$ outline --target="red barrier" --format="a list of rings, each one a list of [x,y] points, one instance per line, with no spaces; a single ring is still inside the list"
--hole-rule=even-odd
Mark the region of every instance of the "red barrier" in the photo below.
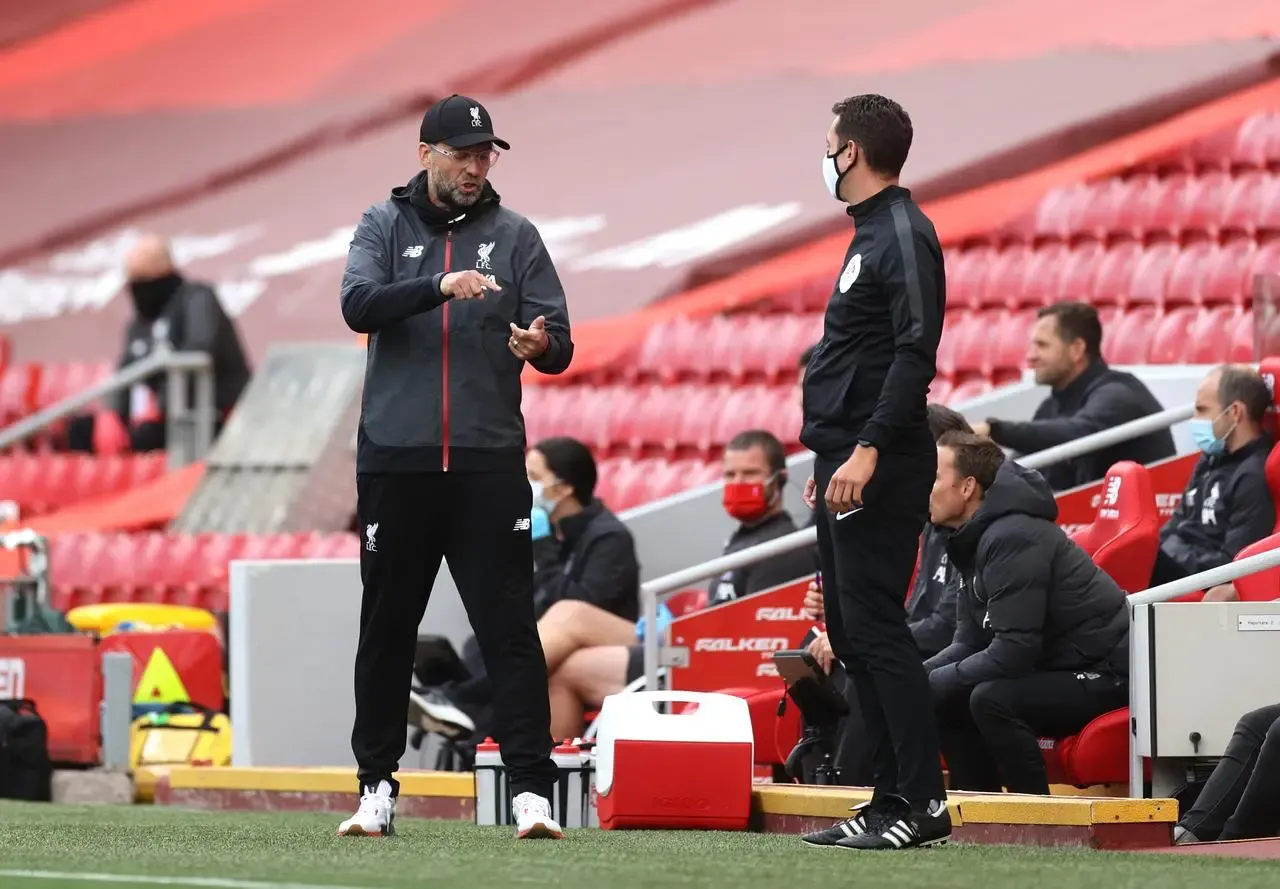
[[[772,660],[772,652],[797,648],[814,623],[801,615],[804,594],[811,579],[803,579],[676,619],[671,625],[671,645],[688,647],[689,666],[670,669],[670,684],[673,689],[697,691],[715,691],[726,688],[777,688],[780,680]]]
[[[102,696],[102,683],[97,641],[89,635],[0,636],[0,696],[33,699],[48,728],[50,758],[59,763],[94,764],[99,763],[100,727],[100,704]]]

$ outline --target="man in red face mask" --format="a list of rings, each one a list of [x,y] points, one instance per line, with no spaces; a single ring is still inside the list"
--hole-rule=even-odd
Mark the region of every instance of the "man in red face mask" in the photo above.
[[[793,532],[798,529],[784,507],[783,492],[787,477],[784,447],[779,440],[766,430],[750,430],[738,434],[728,443],[724,455],[724,484],[723,503],[726,512],[740,523],[728,542],[724,551],[726,555]],[[712,581],[709,592],[712,604],[721,603],[770,588],[813,573],[816,569],[816,555],[811,547],[779,555],[756,564],[725,573]]]

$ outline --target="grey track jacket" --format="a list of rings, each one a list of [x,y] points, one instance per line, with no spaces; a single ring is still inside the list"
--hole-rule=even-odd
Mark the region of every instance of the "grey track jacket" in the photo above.
[[[544,316],[551,347],[531,363],[540,373],[559,374],[569,366],[573,352],[564,290],[536,227],[521,215],[500,206],[498,195],[487,183],[480,201],[467,212],[450,220],[437,208],[423,206],[424,173],[394,192],[390,199],[368,208],[359,223],[350,248],[341,288],[342,317],[352,330],[370,335],[358,438],[357,471],[363,473],[458,471],[522,471],[526,441],[521,407],[523,362],[509,352],[510,322],[527,328],[538,315]],[[453,301],[442,296],[439,285],[445,273],[467,269],[493,276],[502,289],[477,300]]]

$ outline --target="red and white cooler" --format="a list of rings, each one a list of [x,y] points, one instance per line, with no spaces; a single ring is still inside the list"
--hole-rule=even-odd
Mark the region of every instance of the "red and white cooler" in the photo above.
[[[746,830],[750,816],[754,758],[752,725],[746,701],[738,697],[716,693],[662,691],[615,694],[604,699],[598,723],[595,784],[600,824],[603,829],[652,828]],[[672,703],[679,712],[661,713],[659,706]]]

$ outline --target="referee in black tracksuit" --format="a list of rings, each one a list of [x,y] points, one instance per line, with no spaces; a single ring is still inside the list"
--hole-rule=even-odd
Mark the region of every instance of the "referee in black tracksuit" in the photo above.
[[[825,314],[824,335],[805,373],[802,442],[816,454],[814,474],[806,488],[806,499],[818,507],[818,539],[829,640],[853,682],[875,756],[876,787],[872,802],[832,828],[806,836],[806,843],[861,849],[902,849],[944,841],[950,832],[930,688],[903,608],[936,473],[936,448],[927,420],[927,392],[933,378],[946,301],[942,253],[932,224],[897,181],[913,139],[910,119],[900,106],[880,95],[861,95],[836,103],[822,169],[831,196],[847,203],[856,228]]]
[[[343,834],[383,835],[393,831],[396,766],[405,749],[408,701],[417,634],[442,558],[448,563],[493,681],[496,733],[510,777],[519,836],[560,834],[545,807],[557,772],[552,762],[546,665],[535,625],[530,485],[525,472],[520,376],[526,361],[545,374],[564,372],[574,351],[563,288],[537,230],[527,219],[502,206],[487,176],[507,143],[495,136],[488,111],[472,98],[454,95],[435,104],[422,119],[419,149],[422,172],[365,212],[352,241],[341,288],[342,315],[352,330],[368,334],[368,354],[357,446],[357,487],[363,593],[355,671],[356,714],[352,740],[362,797],[360,811],[338,829]]]

